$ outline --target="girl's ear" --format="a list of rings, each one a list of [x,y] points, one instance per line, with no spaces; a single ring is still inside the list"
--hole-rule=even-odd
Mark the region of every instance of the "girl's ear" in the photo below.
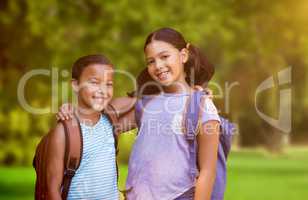
[[[184,64],[188,61],[189,57],[189,52],[187,48],[183,48],[180,52],[181,59],[183,64]]]
[[[79,88],[78,80],[74,79],[71,80],[71,85],[73,89],[73,90],[76,94],[77,92],[78,94]]]

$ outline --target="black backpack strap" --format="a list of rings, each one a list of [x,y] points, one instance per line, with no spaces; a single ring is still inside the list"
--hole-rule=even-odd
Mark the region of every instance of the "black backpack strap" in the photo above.
[[[116,153],[116,157],[117,155],[119,150],[118,149],[118,137],[120,133],[119,130],[119,117],[118,113],[117,113],[115,108],[110,104],[108,104],[104,110],[103,113],[104,114],[108,117],[109,120],[112,125],[113,129],[114,145]],[[117,182],[119,179],[119,171],[117,159],[116,158],[116,163],[117,178]]]
[[[78,119],[75,115],[73,118],[74,119],[62,121],[63,126],[64,126],[66,142],[65,147],[64,169],[64,175],[62,185],[62,200],[66,200],[71,182],[74,175],[80,164],[82,156],[83,148],[82,134],[80,124]]]
[[[108,104],[104,110],[103,114],[105,114],[108,118],[111,124],[112,124],[113,130],[113,135],[115,142],[116,155],[118,152],[118,137],[120,133],[119,130],[119,117],[118,113],[117,113],[115,108],[110,104]]]

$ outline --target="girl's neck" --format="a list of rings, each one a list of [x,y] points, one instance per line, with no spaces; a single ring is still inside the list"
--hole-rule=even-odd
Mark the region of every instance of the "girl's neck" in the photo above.
[[[174,83],[170,85],[166,86],[163,86],[163,92],[168,93],[190,93],[192,89],[191,88],[186,82],[177,82],[179,83]]]

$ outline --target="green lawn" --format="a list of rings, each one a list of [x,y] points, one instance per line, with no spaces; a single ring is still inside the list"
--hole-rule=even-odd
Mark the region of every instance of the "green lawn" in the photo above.
[[[231,153],[228,163],[229,168],[228,175],[228,183],[226,195],[226,200],[291,200],[289,199],[304,200],[308,198],[308,149],[292,148],[282,155],[277,156],[269,155],[262,151],[250,150],[235,151]],[[35,176],[34,172],[32,168],[12,168],[0,167],[0,200],[27,200],[33,199],[33,192]],[[127,169],[125,165],[121,165],[120,168],[120,189],[123,189]]]
[[[304,200],[308,199],[308,149],[290,149],[286,154],[278,156],[269,155],[265,153],[249,151],[243,152],[233,152],[228,163],[229,168],[228,175],[228,182],[226,196],[225,200],[300,200]]]

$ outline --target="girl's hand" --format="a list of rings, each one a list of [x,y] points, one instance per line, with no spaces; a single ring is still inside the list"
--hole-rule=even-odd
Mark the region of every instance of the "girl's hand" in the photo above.
[[[213,99],[213,93],[211,89],[207,88],[203,88],[203,87],[199,85],[195,85],[194,88],[195,89],[199,91],[204,91],[207,97],[211,99]]]
[[[66,104],[62,104],[62,105],[59,109],[59,111],[56,115],[56,119],[59,120],[63,120],[61,121],[72,119],[73,117],[74,111],[74,107],[69,103],[64,103]]]

